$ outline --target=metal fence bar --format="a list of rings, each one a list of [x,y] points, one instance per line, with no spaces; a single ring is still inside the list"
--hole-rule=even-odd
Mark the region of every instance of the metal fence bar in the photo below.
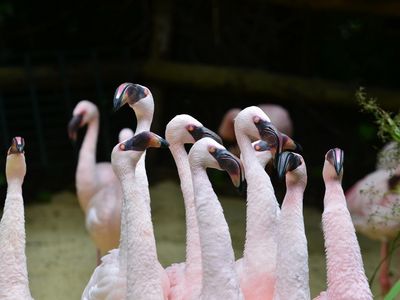
[[[35,127],[37,135],[39,147],[40,155],[40,159],[43,166],[47,167],[48,163],[46,147],[44,136],[43,128],[40,113],[38,101],[36,88],[34,82],[31,60],[29,53],[25,54],[25,66],[27,79],[29,87],[29,92],[32,104],[32,108],[34,117]]]

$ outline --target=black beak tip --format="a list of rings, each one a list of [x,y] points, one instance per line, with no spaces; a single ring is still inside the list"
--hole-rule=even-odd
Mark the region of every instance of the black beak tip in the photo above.
[[[161,142],[161,146],[159,147],[164,148],[168,148],[170,146],[168,142],[164,139],[162,139]]]
[[[113,112],[114,112],[118,111],[121,107],[121,99],[119,98],[114,98],[113,105]]]
[[[302,153],[303,152],[303,148],[299,143],[295,142],[296,148],[295,147],[295,152],[299,152]]]

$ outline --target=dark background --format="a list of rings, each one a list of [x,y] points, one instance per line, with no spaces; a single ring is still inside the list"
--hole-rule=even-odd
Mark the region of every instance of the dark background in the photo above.
[[[135,117],[128,107],[117,113],[112,113],[112,98],[117,85],[126,81],[140,83],[150,88],[155,98],[156,114],[152,130],[163,135],[165,126],[172,117],[180,113],[192,114],[208,127],[216,131],[225,111],[232,107],[244,107],[261,103],[278,103],[289,110],[294,124],[294,138],[303,145],[309,180],[305,202],[320,207],[322,203],[323,185],[321,173],[325,153],[334,146],[345,149],[345,173],[343,185],[346,189],[358,179],[374,169],[377,151],[383,144],[376,136],[376,128],[370,115],[361,112],[353,94],[359,86],[365,86],[372,96],[377,96],[382,106],[397,113],[399,107],[398,77],[400,45],[400,5],[392,1],[382,1],[378,4],[368,1],[326,1],[320,2],[308,0],[290,2],[285,0],[240,2],[221,0],[197,1],[142,1],[110,2],[88,1],[63,1],[39,5],[35,2],[19,1],[1,1],[0,6],[0,144],[5,154],[13,135],[25,136],[28,171],[24,186],[25,198],[27,202],[48,200],[53,191],[68,188],[73,190],[77,151],[67,138],[66,127],[74,106],[79,100],[88,99],[97,104],[101,113],[101,122],[98,155],[100,161],[109,160],[111,150],[117,139],[117,133],[123,127],[135,127]],[[154,152],[148,156],[148,170],[152,182],[176,175],[172,158],[168,152]],[[209,66],[216,70],[236,71],[241,75],[235,80],[225,80],[223,75],[207,71],[203,75],[198,72],[197,66]],[[272,83],[268,80],[258,82],[244,81],[254,70],[271,77]],[[217,189],[228,192],[232,187],[226,185],[214,174]],[[0,189],[5,190],[5,178],[0,176]],[[176,68],[185,65],[185,73]],[[0,167],[4,169],[4,158],[0,163]],[[193,80],[198,75],[202,80]]]

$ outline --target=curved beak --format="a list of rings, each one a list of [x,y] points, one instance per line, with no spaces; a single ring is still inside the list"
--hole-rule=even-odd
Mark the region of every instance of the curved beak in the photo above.
[[[115,95],[114,93],[113,105],[114,111],[116,111],[122,107],[123,105],[127,103],[132,105],[133,104],[139,101],[144,98],[148,95],[148,90],[142,86],[137,84],[129,83],[122,83],[116,90]]]
[[[342,170],[344,161],[344,152],[342,149],[338,148],[334,148],[334,149],[329,150],[326,156],[327,160],[333,165],[336,171],[337,175],[339,175]]]
[[[277,130],[275,126],[271,122],[264,120],[259,119],[255,124],[260,134],[260,138],[264,141],[268,143],[271,152],[274,158],[274,164],[276,167],[279,162],[279,157],[282,152],[286,150],[297,152],[302,152],[302,146],[293,140],[293,139]]]
[[[244,174],[244,169],[240,160],[240,159],[225,149],[215,149],[215,151],[211,153],[217,161],[221,169],[226,170],[229,175],[234,186],[238,189],[241,194],[246,194],[247,185]]]
[[[24,153],[24,151],[25,143],[24,138],[17,136],[12,139],[12,142],[8,152],[8,154],[11,154]]]
[[[145,131],[140,133],[129,139],[121,143],[120,144],[120,149],[124,151],[132,150],[135,151],[144,151],[148,148],[165,148],[169,147],[169,143],[164,139],[156,134],[148,131]]]
[[[200,139],[205,137],[209,137],[216,141],[217,142],[222,145],[223,143],[221,137],[217,134],[211,130],[203,126],[199,127],[197,126],[189,125],[188,132],[192,135],[195,140],[196,141],[200,140]]]
[[[72,141],[76,141],[77,137],[77,132],[79,129],[80,128],[83,117],[83,115],[82,114],[78,114],[80,115],[73,116],[71,120],[69,121],[68,126],[68,133],[69,137]]]
[[[291,152],[285,151],[281,153],[280,158],[278,162],[277,169],[279,179],[284,179],[287,172],[293,171],[294,170],[299,166],[302,164],[300,157],[293,153]]]

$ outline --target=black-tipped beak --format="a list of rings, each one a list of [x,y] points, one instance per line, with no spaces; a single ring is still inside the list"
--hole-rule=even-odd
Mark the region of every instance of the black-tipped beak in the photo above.
[[[114,111],[116,111],[122,107],[123,105],[127,103],[132,105],[133,104],[139,101],[144,98],[148,95],[148,90],[142,86],[137,84],[129,83],[122,83],[116,90],[115,95],[114,93],[113,105]]]
[[[217,142],[222,145],[223,144],[222,140],[219,135],[214,132],[211,130],[203,126],[200,126],[188,125],[187,129],[191,135],[192,135],[195,140],[196,141],[197,141],[205,137],[209,137],[216,141]]]
[[[327,160],[333,165],[338,176],[342,170],[344,161],[344,152],[342,149],[338,148],[334,148],[334,149],[329,150],[327,154],[326,155]]]
[[[17,136],[12,139],[12,142],[8,152],[8,154],[11,154],[24,153],[24,151],[25,143],[24,138]]]
[[[124,151],[132,150],[135,151],[144,151],[148,148],[165,148],[169,147],[169,143],[166,140],[152,132],[146,131],[147,132],[142,132],[138,134],[124,142],[120,143],[120,149]]]
[[[279,179],[284,179],[287,172],[295,170],[295,169],[302,164],[300,157],[292,152],[291,152],[286,151],[282,152],[279,158],[277,166],[277,170]]]
[[[241,194],[246,194],[247,185],[244,174],[244,170],[240,159],[225,149],[216,149],[214,148],[212,152],[210,152],[217,161],[221,169],[226,170],[229,175],[234,186],[238,189]]]
[[[68,133],[69,137],[72,141],[76,141],[77,137],[77,132],[79,129],[80,128],[83,117],[83,115],[82,114],[78,114],[80,115],[73,116],[68,125]]]
[[[271,122],[257,118],[256,117],[255,124],[260,134],[260,138],[267,143],[274,158],[274,165],[277,166],[279,159],[281,153],[286,150],[297,152],[301,152],[302,148],[300,144],[296,143],[293,139],[286,135],[278,131],[274,125],[273,126]]]

